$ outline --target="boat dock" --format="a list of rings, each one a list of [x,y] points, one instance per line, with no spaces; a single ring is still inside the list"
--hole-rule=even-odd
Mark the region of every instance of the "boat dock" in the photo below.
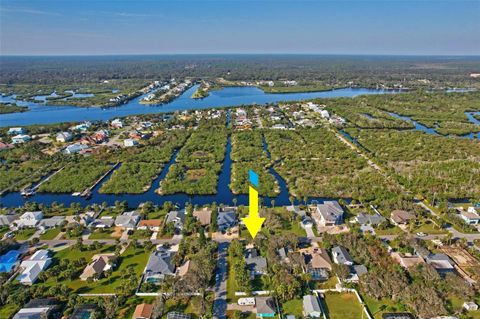
[[[101,181],[115,169],[119,166],[120,162],[117,162],[91,186],[89,187],[79,194],[79,196],[87,198],[89,198],[91,195],[93,188],[98,185]],[[78,196],[77,192],[71,195],[74,196]]]

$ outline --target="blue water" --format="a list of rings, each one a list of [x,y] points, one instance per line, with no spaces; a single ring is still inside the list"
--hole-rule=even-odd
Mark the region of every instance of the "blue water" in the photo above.
[[[17,250],[10,250],[5,254],[1,256],[0,257],[0,272],[10,272],[14,266],[20,254],[21,253]]]
[[[192,99],[191,96],[199,86],[196,85],[186,91],[176,99],[163,105],[145,105],[138,103],[144,96],[138,97],[121,106],[108,108],[92,107],[86,108],[70,106],[47,106],[41,103],[17,101],[18,106],[27,106],[30,111],[19,113],[1,114],[0,119],[0,127],[11,126],[21,126],[37,124],[46,124],[62,122],[75,122],[89,120],[108,120],[117,117],[132,115],[166,112],[173,112],[178,110],[211,108],[252,104],[263,104],[285,101],[303,100],[317,98],[350,97],[366,94],[377,94],[396,93],[400,91],[357,88],[348,88],[328,91],[303,93],[267,94],[255,87],[231,87],[213,91],[205,99]],[[15,96],[0,96],[0,102],[15,102]]]

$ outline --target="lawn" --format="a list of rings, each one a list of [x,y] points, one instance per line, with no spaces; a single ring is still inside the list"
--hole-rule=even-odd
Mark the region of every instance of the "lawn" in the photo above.
[[[303,300],[301,299],[293,299],[283,303],[282,307],[282,311],[284,315],[295,315],[296,318],[302,318],[303,316]]]
[[[383,313],[393,312],[397,312],[406,311],[403,306],[394,302],[393,300],[389,299],[376,300],[373,298],[366,296],[362,296],[363,299],[369,311],[374,317],[376,319],[381,319]]]
[[[232,263],[230,257],[227,257],[228,270],[227,279],[227,301],[230,302],[235,302],[237,298],[236,299],[235,293],[237,289],[236,283],[235,280],[235,272],[232,266],[231,267]]]
[[[0,318],[11,318],[16,312],[19,308],[17,305],[11,304],[7,304],[0,307]]]
[[[112,239],[117,238],[112,236],[112,234],[113,234],[111,230],[106,230],[96,229],[89,235],[88,239],[93,240],[108,239]]]
[[[411,232],[415,233],[422,232],[426,234],[433,234],[431,235],[440,234],[444,234],[448,233],[448,231],[444,229],[440,229],[432,222],[428,222],[430,223],[426,223],[417,228],[416,228]]]
[[[323,302],[325,307],[324,308],[327,314],[327,318],[332,319],[357,319],[362,317],[362,307],[353,293],[326,293]]]
[[[44,234],[40,235],[40,239],[43,240],[52,240],[60,233],[61,229],[59,228],[54,228],[47,230]]]
[[[36,231],[36,229],[34,228],[29,228],[25,229],[19,230],[15,232],[15,239],[18,240],[28,240]]]
[[[330,278],[326,281],[310,281],[309,285],[312,290],[321,289],[333,289],[335,288],[338,281],[336,276],[330,276]]]

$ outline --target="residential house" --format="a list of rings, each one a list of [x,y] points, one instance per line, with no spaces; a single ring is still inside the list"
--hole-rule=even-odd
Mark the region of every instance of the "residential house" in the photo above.
[[[7,150],[12,148],[15,147],[11,144],[0,141],[0,151],[5,150]]]
[[[322,315],[322,311],[318,300],[316,296],[314,295],[305,295],[303,298],[303,313],[304,317],[311,318],[320,318]]]
[[[345,281],[348,282],[355,282],[355,283],[359,281],[360,277],[368,272],[368,269],[363,265],[353,265],[351,266],[350,267],[350,274],[346,279]]]
[[[287,206],[286,205],[286,210],[292,212],[293,212],[302,218],[305,218],[303,217],[307,216],[305,211],[301,209],[300,208],[299,206],[291,205]]]
[[[43,318],[56,319],[60,317],[61,313],[61,306],[58,301],[52,298],[47,298],[43,299],[35,299],[31,300],[21,309],[14,315],[12,319],[39,319]]]
[[[49,229],[54,228],[61,225],[65,220],[65,217],[63,216],[52,216],[54,217],[42,219],[39,223],[37,227],[41,230],[45,230]]]
[[[410,313],[406,313],[405,312],[401,313],[383,313],[382,315],[382,319],[415,319],[414,315]]]
[[[25,130],[21,127],[11,127],[13,128],[9,128],[8,133],[10,135],[17,135],[24,134],[25,132]]]
[[[28,135],[24,134],[20,134],[13,137],[12,138],[12,144],[18,144],[25,143],[31,140],[32,138]]]
[[[167,319],[191,319],[191,316],[192,315],[177,311],[170,311],[167,315]]]
[[[480,216],[477,211],[474,207],[469,207],[467,211],[460,211],[460,216],[464,221],[466,223],[470,225],[480,225]]]
[[[136,306],[132,319],[149,319],[152,317],[154,305],[153,307],[153,304],[149,304],[143,303]]]
[[[95,314],[98,307],[94,304],[83,304],[75,307],[74,311],[72,313],[68,318],[69,319],[94,319]]]
[[[174,223],[175,228],[176,230],[180,230],[183,229],[183,225],[185,220],[185,210],[183,209],[181,210],[175,211],[171,211],[167,214],[166,223],[166,224],[170,223]]]
[[[113,268],[116,258],[114,254],[97,254],[92,257],[92,262],[86,266],[79,278],[83,281],[85,281],[92,277],[95,280],[99,279],[104,272],[108,270]]]
[[[406,211],[400,210],[395,210],[391,212],[391,216],[390,218],[393,224],[398,225],[406,225],[410,222],[409,221],[415,218],[415,215],[412,213]]]
[[[317,280],[324,281],[328,279],[332,270],[332,262],[325,248],[311,248],[304,252],[303,254],[306,266],[306,272],[312,275],[312,280]]]
[[[104,129],[103,129],[94,133],[94,134],[92,137],[94,141],[98,144],[108,141],[109,135],[109,131]]]
[[[74,144],[69,145],[62,151],[66,154],[70,154],[69,155],[75,154],[81,152],[81,151],[90,148],[86,145],[78,143],[74,143]]]
[[[105,228],[109,228],[113,226],[114,222],[114,221],[113,217],[109,216],[105,216],[98,219],[93,220],[88,226],[92,228],[100,228],[104,229]]]
[[[380,225],[385,222],[387,221],[384,217],[377,213],[373,214],[366,214],[362,212],[355,217],[355,221],[362,226],[376,226]]]
[[[131,212],[125,212],[115,218],[115,226],[125,228],[123,229],[130,230],[134,230],[137,224],[140,220],[140,216],[138,212],[134,211],[129,211]]]
[[[14,226],[15,224],[17,229],[31,227],[36,227],[43,218],[43,213],[40,211],[34,211],[32,212],[26,212],[20,216],[20,218],[14,221],[13,224]]]
[[[212,209],[207,207],[206,207],[196,210],[193,211],[193,216],[199,221],[202,226],[207,226],[211,224]]]
[[[315,221],[317,225],[322,227],[339,225],[343,223],[343,217],[344,211],[337,201],[326,201],[323,203],[317,205],[315,210],[312,215],[312,216]]]
[[[393,252],[390,256],[404,268],[407,269],[415,266],[420,264],[424,264],[426,262],[425,261],[421,256],[417,255],[406,254],[404,255],[398,252]]]
[[[219,209],[219,211],[217,215],[217,222],[218,230],[222,232],[227,232],[232,228],[238,225],[238,222],[236,214],[236,209],[231,207],[226,207],[222,209]]]
[[[332,253],[333,261],[337,264],[343,264],[348,266],[352,266],[354,264],[353,260],[346,249],[344,247],[340,246],[335,246],[337,247],[332,248]]]
[[[22,270],[21,274],[18,276],[18,280],[23,284],[28,285],[32,285],[37,279],[40,273],[44,270],[50,265],[52,261],[47,250],[42,249],[35,252],[29,259],[22,261],[20,267]]]
[[[14,221],[18,219],[18,215],[14,214],[7,214],[5,215],[0,215],[0,227],[6,226],[10,226]]]
[[[265,274],[267,270],[267,263],[266,258],[263,257],[259,255],[257,249],[253,248],[249,249],[247,249],[245,259],[247,267],[250,273],[250,277],[253,278],[256,276],[259,276]]]
[[[464,302],[463,307],[465,310],[470,311],[476,311],[480,308],[479,307],[475,302]]]
[[[164,280],[166,276],[175,276],[175,266],[173,260],[174,254],[175,253],[162,248],[158,250],[151,253],[149,260],[146,267],[144,271],[144,281],[147,282],[158,283]]]
[[[69,132],[61,132],[56,135],[56,141],[64,143],[72,140],[73,139],[73,135]]]
[[[124,142],[124,146],[126,147],[130,147],[137,146],[139,144],[137,140],[129,138],[130,139],[125,139]]]
[[[274,301],[271,297],[256,297],[255,299],[255,303],[256,317],[259,318],[267,318],[274,317],[276,314],[276,307]]]
[[[73,130],[80,131],[84,132],[88,130],[91,126],[91,122],[87,122],[89,121],[82,123],[75,126],[70,129]]]
[[[180,277],[183,277],[190,271],[192,264],[190,260],[185,261],[180,267],[178,267],[176,271],[176,275]]]
[[[149,230],[154,232],[158,232],[160,229],[162,222],[162,220],[160,219],[153,219],[149,220],[142,220],[138,223],[137,228],[139,230]]]
[[[123,122],[119,119],[118,118],[113,120],[112,120],[110,124],[112,128],[116,129],[121,128],[123,128]]]
[[[450,272],[454,272],[455,270],[455,264],[450,257],[445,254],[438,253],[436,254],[430,254],[430,255],[426,257],[426,262],[432,266],[440,275],[444,275]]]

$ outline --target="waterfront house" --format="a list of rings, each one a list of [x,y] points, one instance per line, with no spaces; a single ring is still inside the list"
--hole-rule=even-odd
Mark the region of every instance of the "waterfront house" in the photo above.
[[[211,224],[212,209],[208,207],[203,207],[205,208],[198,209],[193,211],[193,216],[199,221],[202,226],[207,226]]]
[[[312,216],[315,221],[317,225],[322,227],[339,225],[343,223],[343,219],[344,211],[337,201],[326,201],[323,203],[317,205],[315,210],[312,215]]]
[[[132,319],[149,319],[152,317],[154,305],[153,307],[153,304],[149,304],[143,303],[136,306]]]
[[[125,228],[123,229],[130,230],[134,230],[137,224],[140,220],[140,216],[138,212],[134,211],[129,211],[131,212],[125,212],[115,218],[115,226]]]
[[[17,230],[18,229],[23,228],[36,227],[43,218],[43,214],[42,211],[35,211],[31,212],[26,212],[20,216],[20,218],[14,221],[12,225],[16,225]]]
[[[24,134],[20,134],[13,137],[12,138],[12,144],[18,144],[25,143],[31,140],[32,138],[28,135]]]
[[[332,248],[332,253],[333,261],[337,264],[341,264],[350,266],[353,265],[353,260],[346,249],[344,247],[340,246],[335,246],[337,247]]]
[[[175,253],[162,248],[153,252],[152,252],[150,256],[146,267],[144,271],[144,281],[147,282],[158,283],[164,280],[168,276],[175,276],[175,265],[173,259]]]
[[[274,301],[271,297],[256,297],[255,299],[255,303],[256,317],[259,318],[270,318],[275,316],[276,314],[276,309]]]
[[[149,220],[142,220],[138,223],[137,228],[139,230],[148,230],[152,231],[157,232],[159,231],[162,223],[162,220],[160,219],[153,219]]]
[[[88,130],[91,126],[91,122],[85,121],[87,122],[82,123],[72,127],[71,130],[79,131],[84,132]]]
[[[13,128],[9,128],[8,133],[10,135],[15,135],[24,134],[25,132],[25,130],[21,127],[11,127]]]
[[[88,226],[92,228],[100,228],[104,229],[105,228],[109,228],[113,226],[114,222],[114,221],[113,217],[109,216],[105,216],[98,219],[93,220]]]
[[[332,262],[325,248],[310,248],[306,251],[302,253],[305,261],[306,269],[307,273],[311,274],[313,280],[324,281],[328,279],[332,270]]]
[[[123,122],[119,119],[118,118],[113,120],[112,120],[110,124],[112,128],[116,129],[121,128],[123,128]]]
[[[303,313],[304,317],[315,318],[320,318],[322,315],[322,311],[318,300],[316,296],[314,295],[305,295],[303,298]]]
[[[395,210],[391,212],[391,216],[390,218],[393,224],[398,225],[406,225],[412,220],[415,218],[415,215],[412,213],[406,211],[400,210]]]
[[[56,135],[56,141],[64,143],[72,140],[74,135],[69,132],[61,132]]]
[[[61,225],[65,220],[65,217],[63,216],[52,216],[54,217],[42,219],[39,223],[37,227],[41,230],[45,230],[49,229],[54,228]]]
[[[166,220],[166,224],[170,223],[174,223],[175,229],[178,230],[182,230],[185,219],[185,211],[183,208],[182,210],[174,211],[170,211],[167,215]]]
[[[18,220],[18,215],[14,214],[8,214],[6,215],[0,215],[0,227],[6,226],[10,226],[17,218]]]
[[[469,207],[467,211],[460,211],[460,216],[465,223],[471,225],[479,225],[480,223],[480,216],[477,211],[475,207]]]
[[[227,232],[232,228],[238,225],[238,221],[236,216],[236,212],[235,208],[231,207],[226,207],[222,209],[219,209],[217,216],[217,221],[218,231],[223,232]]]
[[[124,146],[126,147],[130,147],[137,146],[139,144],[137,140],[129,138],[130,139],[125,139],[124,142]]]
[[[93,278],[94,280],[98,280],[104,272],[114,267],[114,265],[116,258],[114,254],[97,254],[92,257],[92,262],[86,266],[79,278],[83,281],[90,279],[88,278]]]
[[[56,319],[61,316],[61,306],[56,299],[50,298],[45,298],[41,299],[32,299],[26,304],[14,315],[12,319],[38,319],[43,318]]]
[[[20,267],[22,271],[18,278],[21,283],[27,285],[32,285],[37,279],[40,273],[44,270],[50,265],[52,261],[47,250],[42,249],[35,252],[31,257],[21,262]]]

